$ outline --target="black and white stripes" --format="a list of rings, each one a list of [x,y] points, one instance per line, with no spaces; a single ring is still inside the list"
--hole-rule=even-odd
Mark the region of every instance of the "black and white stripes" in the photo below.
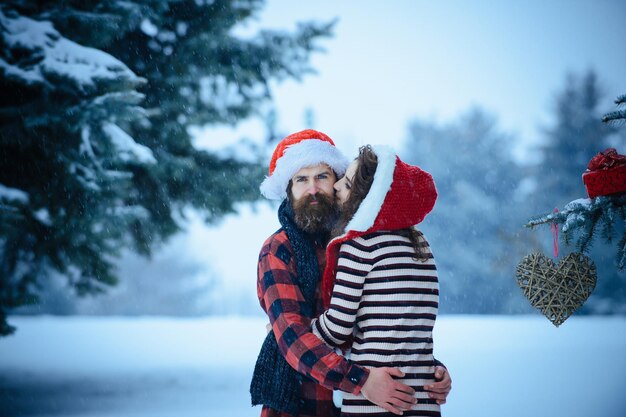
[[[403,382],[415,388],[418,401],[413,410],[405,411],[404,416],[440,416],[439,406],[428,398],[423,389],[424,385],[433,381],[434,365],[432,332],[438,310],[439,292],[436,265],[425,239],[421,243],[429,252],[429,259],[423,262],[415,259],[415,253],[411,241],[406,237],[394,232],[374,232],[343,243],[339,253],[336,278],[330,308],[313,323],[313,332],[330,346],[338,346],[350,341],[351,349],[350,359],[356,363],[368,367],[396,367],[406,373]],[[344,394],[342,416],[356,416],[393,415],[370,403],[361,396]]]

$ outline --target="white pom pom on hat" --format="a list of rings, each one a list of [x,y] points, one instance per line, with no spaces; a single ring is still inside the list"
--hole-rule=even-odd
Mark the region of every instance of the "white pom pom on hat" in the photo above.
[[[288,135],[278,144],[271,158],[269,169],[269,175],[265,178],[260,187],[261,193],[267,198],[273,200],[281,200],[287,197],[286,189],[290,180],[300,169],[324,163],[330,166],[338,176],[343,176],[349,163],[346,157],[338,150],[330,137],[323,133],[312,129],[308,129]]]

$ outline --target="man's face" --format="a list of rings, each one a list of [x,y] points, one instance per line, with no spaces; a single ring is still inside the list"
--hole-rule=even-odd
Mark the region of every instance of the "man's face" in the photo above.
[[[330,197],[334,197],[334,191],[333,186],[336,181],[336,177],[334,171],[326,164],[321,164],[313,166],[302,168],[291,178],[292,184],[291,192],[294,201],[298,201],[304,196],[310,195],[315,196],[320,193],[324,194]],[[312,204],[316,204],[313,200]]]
[[[336,177],[333,170],[326,164],[321,164],[304,168],[300,170],[292,177],[291,182],[290,198],[295,215],[294,220],[299,228],[308,233],[316,233],[327,232],[331,230],[337,217],[337,212],[334,200],[334,191],[333,186],[336,180]]]

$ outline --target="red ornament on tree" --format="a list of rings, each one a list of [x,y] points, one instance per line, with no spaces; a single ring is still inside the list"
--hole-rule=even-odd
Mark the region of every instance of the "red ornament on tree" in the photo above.
[[[586,171],[583,173],[582,178],[590,198],[626,192],[626,156],[617,153],[616,148],[609,148],[595,155],[589,163]]]

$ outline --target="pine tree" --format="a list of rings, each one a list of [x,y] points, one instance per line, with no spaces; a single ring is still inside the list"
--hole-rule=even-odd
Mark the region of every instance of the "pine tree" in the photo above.
[[[600,122],[599,106],[602,100],[597,75],[592,70],[581,76],[572,74],[568,75],[563,90],[556,94],[554,113],[555,123],[544,131],[544,142],[539,148],[541,159],[534,171],[534,177],[538,186],[533,201],[537,210],[550,211],[560,204],[579,198],[584,189],[581,177],[592,157],[609,146],[609,140],[616,133],[616,129]]]
[[[557,96],[556,117],[554,126],[546,131],[546,144],[540,149],[544,160],[535,169],[535,181],[537,185],[534,202],[536,210],[545,213],[528,220],[527,227],[534,227],[541,224],[549,225],[555,223],[561,226],[563,242],[568,246],[574,243],[576,250],[587,252],[596,265],[598,273],[598,284],[588,302],[580,309],[580,313],[626,313],[626,292],[620,272],[625,266],[624,251],[626,243],[624,196],[604,196],[593,199],[584,198],[585,188],[581,177],[592,157],[609,147],[624,149],[626,142],[626,135],[615,124],[601,122],[608,117],[602,118],[599,107],[602,100],[596,74],[591,71],[581,77],[570,75],[564,89]],[[552,213],[553,207],[561,207],[560,212]]]
[[[130,247],[147,256],[153,247],[180,230],[179,219],[190,206],[200,211],[209,223],[234,210],[235,203],[259,198],[257,188],[263,173],[259,162],[218,155],[196,148],[189,132],[190,127],[222,123],[236,124],[271,101],[269,82],[290,78],[298,79],[312,71],[308,61],[320,38],[331,36],[332,24],[302,23],[294,33],[262,31],[252,38],[237,37],[235,27],[255,15],[262,6],[262,1],[188,1],[169,0],[157,2],[109,1],[12,1],[4,2],[0,10],[0,168],[0,334],[8,334],[13,330],[5,321],[9,309],[37,301],[38,289],[51,273],[61,272],[79,295],[101,292],[116,282],[115,261],[122,248]]]

